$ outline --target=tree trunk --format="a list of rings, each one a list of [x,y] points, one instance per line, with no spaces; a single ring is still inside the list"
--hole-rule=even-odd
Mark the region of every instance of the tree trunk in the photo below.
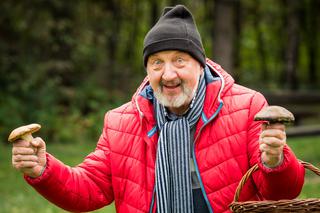
[[[299,12],[300,6],[300,0],[293,0],[289,1],[286,1],[286,5],[288,10],[287,17],[287,46],[285,56],[285,84],[286,88],[290,90],[294,90],[298,89],[297,69],[298,55],[300,39],[299,33],[300,25],[299,21],[300,10]]]
[[[108,59],[108,63],[106,73],[107,83],[106,87],[111,90],[117,87],[119,80],[120,82],[119,76],[117,76],[116,63],[117,65],[117,55],[119,35],[122,19],[121,10],[121,6],[116,0],[112,0],[106,5],[108,10],[111,14],[111,19],[110,23],[112,23],[110,27],[111,29],[108,38],[107,45]]]
[[[234,57],[234,48],[235,32],[234,21],[235,13],[234,6],[235,0],[214,0],[214,8],[213,15],[214,25],[212,33],[213,33],[213,40],[212,44],[213,54],[213,59],[223,67],[227,71],[232,75],[234,75],[234,60],[233,55]]]
[[[241,54],[240,48],[241,44],[242,31],[241,30],[243,26],[242,20],[243,14],[243,8],[241,2],[242,1],[236,1],[235,4],[235,37],[234,42],[233,61],[234,59],[233,68],[233,73],[235,81],[240,81],[241,75],[241,58],[240,54]]]
[[[308,20],[306,24],[307,28],[306,32],[307,36],[308,58],[309,58],[308,71],[309,71],[308,76],[308,84],[309,84],[311,88],[316,86],[318,78],[317,74],[317,65],[316,67],[317,59],[317,55],[318,39],[320,23],[318,12],[320,8],[320,4],[318,0],[312,0],[308,2],[308,5],[306,15],[309,14],[309,16]]]
[[[254,1],[254,6],[253,10],[254,18],[253,22],[256,34],[257,48],[258,53],[258,57],[260,61],[261,76],[260,81],[263,82],[267,82],[269,81],[269,77],[266,59],[267,56],[265,47],[264,42],[263,33],[260,26],[261,18],[261,11],[260,4],[258,1]]]
[[[151,12],[150,17],[151,17],[150,22],[150,27],[153,27],[156,22],[158,21],[159,15],[159,7],[158,3],[159,4],[157,0],[151,0],[150,9],[150,14]]]
[[[141,1],[135,1],[137,2],[132,5],[131,11],[132,13],[130,19],[128,21],[132,27],[128,28],[130,31],[130,39],[127,43],[125,52],[126,64],[123,65],[125,66],[121,66],[121,71],[122,69],[121,76],[121,86],[124,92],[130,92],[131,87],[133,82],[132,79],[134,78],[134,74],[137,70],[133,70],[134,68],[136,58],[135,55],[135,51],[136,45],[138,41],[138,37],[140,28],[139,21],[141,21],[139,17],[139,16],[142,12]],[[139,61],[142,63],[142,60]]]

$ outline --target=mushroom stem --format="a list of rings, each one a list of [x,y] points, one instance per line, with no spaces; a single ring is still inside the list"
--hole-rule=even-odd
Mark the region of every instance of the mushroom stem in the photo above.
[[[28,142],[28,147],[33,149],[33,150],[36,155],[37,151],[37,148],[32,145],[31,142],[34,138],[33,137],[30,133],[28,134],[27,134],[20,136],[20,138]]]
[[[22,135],[21,138],[22,139],[26,141],[31,142],[33,140],[33,136],[30,134],[24,134],[26,135]]]

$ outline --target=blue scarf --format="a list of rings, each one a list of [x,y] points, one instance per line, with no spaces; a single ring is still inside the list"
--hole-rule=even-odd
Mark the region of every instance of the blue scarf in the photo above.
[[[190,129],[194,127],[202,113],[205,95],[205,90],[206,86],[204,76],[203,74],[199,81],[198,89],[187,113],[183,116],[172,121],[167,118],[165,107],[158,102],[155,97],[154,101],[157,123],[160,133],[158,144],[156,160],[156,181],[155,185],[156,189],[157,211],[159,213],[193,213],[192,183],[191,182],[190,167],[189,160],[191,155],[190,144]]]

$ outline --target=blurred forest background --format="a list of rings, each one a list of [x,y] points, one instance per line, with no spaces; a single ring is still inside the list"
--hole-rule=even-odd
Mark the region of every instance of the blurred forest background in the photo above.
[[[103,116],[106,111],[131,99],[133,93],[146,74],[142,62],[142,49],[144,36],[157,20],[165,6],[183,3],[193,12],[204,43],[207,56],[222,65],[239,83],[266,93],[281,92],[297,94],[304,93],[318,95],[320,87],[320,38],[320,0],[267,0],[263,1],[241,0],[138,0],[105,0],[64,1],[60,0],[29,0],[25,1],[1,1],[0,18],[0,138],[5,142],[9,131],[20,125],[35,122],[42,124],[41,135],[49,142],[64,142],[86,140],[96,141],[102,128]]]

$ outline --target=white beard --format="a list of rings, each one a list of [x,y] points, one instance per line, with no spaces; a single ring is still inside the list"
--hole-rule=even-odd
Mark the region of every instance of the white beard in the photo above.
[[[159,86],[157,90],[158,91],[154,91],[154,94],[159,103],[166,107],[177,108],[178,108],[191,102],[195,95],[197,88],[198,85],[196,85],[196,87],[192,89],[185,86],[186,85],[182,83],[181,85],[182,87],[182,93],[176,96],[170,97],[163,95],[162,90],[162,86]]]

